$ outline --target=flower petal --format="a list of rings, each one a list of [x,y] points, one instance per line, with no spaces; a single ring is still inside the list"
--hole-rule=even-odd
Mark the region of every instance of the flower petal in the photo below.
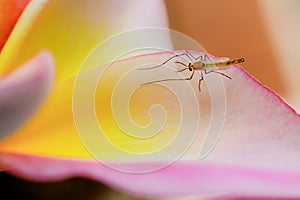
[[[1,143],[0,166],[13,174],[30,179],[40,181],[50,181],[63,179],[72,176],[82,176],[103,182],[118,189],[138,195],[149,196],[208,195],[218,196],[273,197],[300,197],[300,175],[300,145],[300,117],[274,93],[259,83],[242,69],[236,65],[223,72],[232,77],[232,81],[224,78],[227,98],[226,108],[227,113],[223,131],[211,153],[200,160],[199,155],[202,143],[207,141],[203,135],[207,130],[200,125],[198,133],[198,140],[194,142],[187,153],[180,144],[185,142],[183,137],[176,146],[160,146],[177,140],[172,137],[177,134],[173,129],[178,127],[177,115],[179,114],[176,105],[180,99],[174,101],[172,96],[166,95],[167,91],[159,85],[151,84],[140,87],[133,94],[138,99],[128,106],[133,110],[132,115],[140,125],[150,120],[142,117],[145,113],[142,107],[147,106],[155,100],[165,106],[167,111],[171,108],[168,118],[176,117],[169,121],[171,128],[166,125],[159,135],[154,135],[158,140],[146,139],[141,139],[139,144],[134,137],[127,137],[120,134],[111,120],[111,104],[109,96],[115,88],[115,83],[130,89],[130,81],[125,84],[118,81],[123,81],[126,70],[133,74],[132,66],[140,67],[147,63],[160,63],[170,57],[170,53],[160,53],[141,56],[114,63],[101,74],[102,78],[98,83],[99,73],[103,68],[95,69],[78,76],[76,80],[85,80],[82,89],[87,93],[81,93],[82,100],[86,99],[89,95],[89,89],[95,89],[91,84],[95,78],[97,91],[95,98],[95,106],[99,122],[110,141],[124,151],[142,155],[140,159],[130,160],[120,154],[110,153],[111,148],[97,138],[97,132],[90,116],[83,116],[83,123],[89,132],[79,134],[89,153],[84,148],[78,137],[72,116],[71,100],[73,90],[74,78],[56,88],[55,94],[45,103],[52,106],[44,107],[27,127],[23,128],[19,133]],[[202,88],[201,94],[197,90],[197,80],[191,81],[192,87],[196,87],[197,97],[201,97],[198,105],[188,101],[181,105],[181,111],[190,106],[188,110],[191,114],[198,106],[205,111],[200,115],[205,123],[210,120],[212,116],[206,114],[207,101],[210,77],[219,77],[213,73],[205,75],[207,88]],[[153,76],[152,71],[157,71],[161,78],[175,73],[168,73],[166,66],[153,70],[137,70],[140,75],[134,74],[129,80],[146,82],[148,76]],[[143,160],[147,155],[156,153],[155,148],[159,153],[166,148],[171,148],[170,154],[162,154],[147,161]],[[119,169],[129,169],[138,172],[142,169],[148,169],[150,165],[158,170],[149,173],[126,173]],[[186,154],[171,165],[164,163],[181,150]],[[165,87],[177,87],[191,83],[184,81],[166,83]],[[119,170],[107,167],[107,159],[118,164]],[[83,158],[91,158],[90,152],[93,156],[104,155],[97,160],[104,160],[104,164],[92,159],[79,159]],[[192,124],[194,116],[190,115],[188,122],[184,120],[182,126]],[[139,97],[139,90],[150,92],[150,96]],[[161,112],[153,112],[153,122],[160,116]],[[78,111],[83,112],[88,101],[84,101]],[[37,155],[54,155],[67,158],[41,157]],[[85,136],[91,137],[92,143],[86,143]],[[121,95],[125,95],[131,91],[121,90]],[[124,105],[119,105],[117,111],[121,111]],[[189,138],[190,132],[185,132],[185,137]],[[183,90],[185,96],[189,90]],[[217,101],[218,105],[225,101]],[[120,119],[125,119],[122,113]],[[73,113],[76,121],[76,113]],[[78,159],[70,159],[77,156]]]
[[[116,189],[134,195],[150,197],[164,197],[187,196],[195,195],[235,197],[252,197],[258,199],[255,197],[294,198],[300,196],[299,188],[300,184],[300,173],[295,173],[284,171],[261,170],[203,163],[204,162],[179,161],[170,166],[155,172],[142,174],[125,173],[111,169],[101,163],[94,161],[51,158],[18,154],[1,154],[0,159],[1,166],[9,172],[17,176],[36,181],[55,181],[77,176],[83,177],[98,181],[108,185]],[[140,167],[148,164],[144,163],[142,164],[131,164],[132,167]]]
[[[167,27],[166,15],[163,2],[160,0],[149,1],[145,7],[143,2],[136,0],[128,2],[122,1],[110,1],[96,0],[79,1],[75,3],[71,0],[62,1],[60,0],[43,0],[41,1],[31,1],[23,13],[15,28],[7,42],[0,56],[0,70],[2,74],[6,74],[12,71],[18,66],[32,57],[40,51],[45,49],[51,52],[56,62],[56,80],[59,81],[65,80],[75,75],[84,60],[92,49],[97,45],[113,35],[130,29],[142,27]],[[101,55],[92,63],[96,66],[100,66],[106,63],[106,55]],[[120,48],[125,45],[129,44],[133,44],[138,41],[133,37],[119,43],[115,48]],[[168,47],[172,46],[166,33],[163,40]],[[106,49],[108,56],[111,52]],[[118,14],[121,9],[123,14]],[[152,13],[155,9],[155,15]]]
[[[226,84],[227,107],[226,118],[222,135],[214,151],[210,154],[209,159],[216,160],[230,164],[238,164],[243,166],[298,171],[300,166],[300,148],[299,144],[300,140],[300,118],[293,108],[288,105],[275,93],[258,82],[241,68],[232,68],[225,73],[234,78]]]
[[[0,3],[0,53],[5,43],[17,21],[19,17],[23,10],[29,2],[29,0],[2,0]]]
[[[51,56],[47,53],[41,53],[33,59],[29,61],[14,72],[0,81],[0,121],[1,133],[0,137],[1,139],[5,137],[15,131],[26,121],[33,115],[44,99],[50,88],[52,82],[53,76],[53,62]]]

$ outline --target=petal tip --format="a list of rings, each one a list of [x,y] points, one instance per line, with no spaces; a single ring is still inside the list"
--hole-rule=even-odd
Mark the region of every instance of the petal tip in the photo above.
[[[1,129],[0,139],[6,137],[15,131],[28,120],[39,107],[42,102],[47,94],[50,90],[52,85],[54,74],[54,64],[53,59],[50,53],[46,52],[42,52],[35,57],[10,74],[1,79],[0,80],[0,125]]]

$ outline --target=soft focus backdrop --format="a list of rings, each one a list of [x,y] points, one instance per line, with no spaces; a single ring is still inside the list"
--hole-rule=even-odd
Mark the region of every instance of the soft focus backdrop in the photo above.
[[[296,0],[245,0],[241,1],[235,0],[165,0],[169,18],[170,28],[181,32],[193,38],[206,48],[208,52],[216,56],[225,56],[234,58],[241,57],[245,57],[247,62],[241,65],[251,74],[260,81],[275,91],[283,97],[294,107],[299,111],[300,109],[300,96],[298,91],[300,86],[300,65],[300,56],[298,55],[300,51],[300,16],[299,11],[300,5],[300,1]],[[126,195],[120,194],[97,183],[81,179],[72,179],[57,183],[32,183],[1,173],[0,177],[0,181],[7,184],[3,187],[1,193],[10,192],[4,195],[15,195],[30,199],[74,199],[74,193],[78,198],[91,199],[136,199]]]
[[[300,74],[299,65],[300,61],[299,57],[300,43],[299,35],[300,31],[300,16],[299,12],[300,5],[300,1],[294,0],[245,0],[241,1],[233,0],[189,0],[185,1],[179,0],[165,0],[166,4],[171,28],[186,34],[199,42],[210,53],[217,56],[235,57],[246,57],[246,63],[241,64],[247,71],[264,84],[274,90],[283,97],[298,110],[300,109],[298,90],[300,86],[299,79]]]

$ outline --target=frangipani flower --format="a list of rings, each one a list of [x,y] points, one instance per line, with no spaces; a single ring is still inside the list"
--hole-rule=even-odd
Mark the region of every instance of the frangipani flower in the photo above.
[[[195,93],[199,100],[195,103],[193,98],[185,100],[185,104],[178,105],[179,100],[166,90],[168,85],[179,87],[189,86],[189,82],[166,83],[165,88],[158,85],[146,85],[137,89],[133,99],[129,104],[133,118],[137,119],[137,123],[145,126],[149,120],[148,116],[145,117],[145,108],[157,102],[165,107],[169,118],[161,134],[153,140],[136,141],[134,137],[129,137],[120,134],[113,121],[110,103],[111,93],[122,74],[134,66],[143,66],[148,63],[161,63],[170,57],[170,53],[157,53],[138,56],[113,63],[107,70],[101,81],[97,82],[95,96],[95,110],[106,136],[119,148],[133,154],[148,154],[166,148],[171,148],[169,154],[162,154],[147,160],[139,159],[131,160],[112,153],[111,148],[103,142],[92,137],[81,140],[84,136],[92,136],[96,130],[88,117],[83,124],[92,132],[77,133],[73,115],[79,114],[86,108],[84,103],[79,109],[79,113],[73,113],[72,106],[73,89],[77,82],[83,80],[84,98],[90,95],[89,86],[105,67],[100,67],[83,72],[73,79],[79,67],[80,61],[69,61],[74,56],[65,56],[64,52],[57,53],[49,47],[55,59],[56,73],[55,86],[41,108],[28,123],[14,134],[0,143],[0,167],[15,175],[35,181],[53,181],[75,176],[81,176],[102,182],[120,190],[137,195],[152,197],[169,197],[195,195],[249,197],[274,197],[291,198],[300,196],[299,148],[300,136],[299,115],[270,90],[262,85],[238,66],[233,66],[224,72],[233,80],[224,79],[226,101],[212,101],[217,109],[226,105],[226,116],[223,129],[215,147],[205,158],[199,159],[201,144],[206,141],[204,135],[211,117],[207,108],[210,100],[208,93],[209,86]],[[44,87],[39,98],[43,97],[48,89],[52,74],[52,58],[46,53],[42,53],[29,62],[23,69],[32,69],[31,77],[44,77],[27,80],[37,80]],[[194,110],[201,109],[201,122],[194,141],[186,141],[182,136],[176,146],[172,146],[172,139],[176,140],[176,129],[181,119],[180,115],[187,107],[190,114],[188,123],[181,126],[194,124]],[[27,60],[31,55],[25,58],[25,51],[15,43],[19,52],[16,56],[12,47],[7,47],[7,54],[0,63],[4,66],[18,66],[11,60],[14,56]],[[122,172],[120,168],[132,172],[150,168],[152,172],[139,174]],[[143,82],[145,77],[145,71],[140,70],[141,76],[134,76],[132,80]],[[177,153],[185,153],[181,158],[171,163],[173,154],[177,159]],[[152,112],[153,121],[160,117],[161,112]],[[194,130],[190,128],[184,135],[189,139]],[[185,142],[191,145],[187,151],[181,152]],[[20,71],[6,76],[15,79],[16,75],[25,73]],[[50,13],[53,3],[43,5],[49,9],[46,13]],[[197,78],[190,83],[197,90]],[[26,46],[27,40],[23,36],[22,43],[29,49],[30,43]],[[209,77],[217,77],[213,74],[207,74],[206,79],[209,83]],[[149,96],[145,97],[141,90],[146,90]],[[101,159],[95,160],[93,156],[101,155]],[[66,72],[63,70],[65,65],[70,66]],[[48,46],[36,47],[37,51]],[[4,68],[4,74],[12,70]],[[87,144],[85,139],[90,139],[92,143]],[[112,162],[115,169],[108,167]],[[146,75],[151,75],[151,71],[146,71]],[[1,92],[8,89],[2,86]],[[126,95],[128,91],[124,91],[121,95]],[[121,122],[125,119],[123,112]],[[59,5],[60,1],[52,1]],[[99,65],[106,64],[99,61]],[[1,94],[0,101],[4,99]],[[18,84],[15,88],[22,87]],[[61,45],[66,43],[60,41]],[[183,52],[173,52],[179,54]]]

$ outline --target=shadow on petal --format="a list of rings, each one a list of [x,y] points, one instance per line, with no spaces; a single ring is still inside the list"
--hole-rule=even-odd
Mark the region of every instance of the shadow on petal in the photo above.
[[[9,75],[0,80],[0,126],[1,128],[0,139],[2,139],[15,131],[27,121],[39,107],[43,101],[51,86],[53,78],[53,61],[49,53],[45,52],[41,53],[18,69]]]

